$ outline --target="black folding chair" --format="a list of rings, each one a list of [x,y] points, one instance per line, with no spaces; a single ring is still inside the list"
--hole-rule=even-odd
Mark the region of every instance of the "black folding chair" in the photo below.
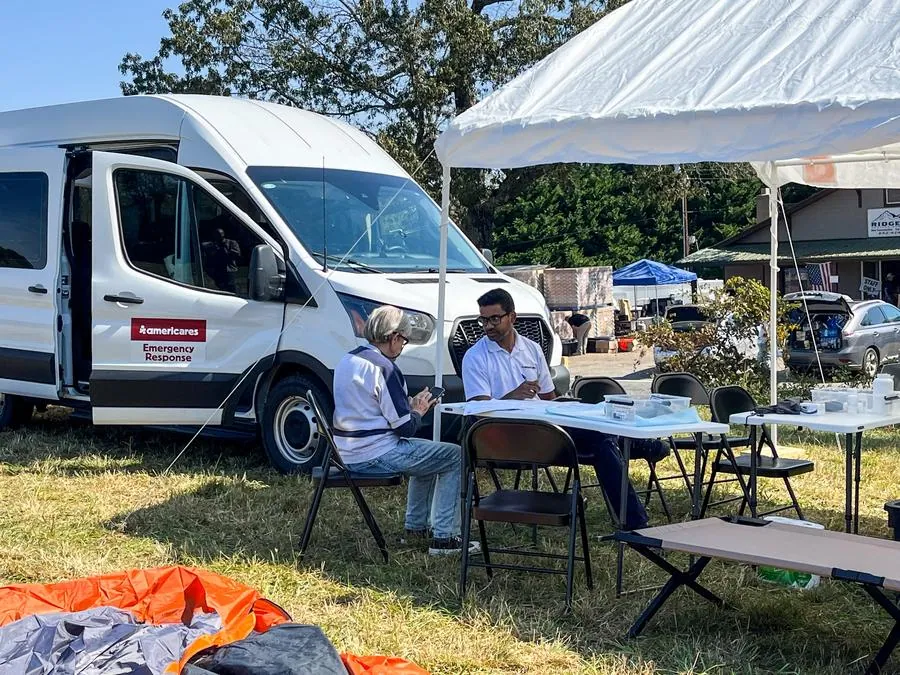
[[[306,520],[300,544],[300,556],[302,557],[307,549],[324,490],[328,488],[348,488],[360,510],[367,525],[381,552],[385,562],[389,560],[385,539],[362,493],[360,488],[377,487],[394,487],[402,484],[403,476],[395,473],[385,474],[361,474],[350,471],[342,460],[335,443],[331,428],[311,390],[307,395],[319,433],[328,442],[321,465],[313,468],[311,475],[316,487]]]
[[[740,499],[739,515],[743,515],[750,498],[748,483],[744,480],[751,475],[751,454],[747,453],[735,458],[729,438],[723,434],[721,444],[712,465],[711,477],[704,498],[701,514],[702,519],[710,506]],[[755,430],[750,435],[750,452],[757,455],[757,477],[782,479],[791,500],[790,505],[774,509],[762,514],[753,514],[759,517],[794,509],[801,520],[804,516],[790,482],[791,477],[815,471],[814,461],[802,459],[779,458],[776,448],[764,426],[760,429],[758,443]],[[728,424],[732,414],[751,411],[757,407],[753,397],[743,388],[736,385],[717,387],[709,395],[713,421]],[[742,496],[710,504],[716,473],[735,473],[741,488]],[[764,446],[769,448],[772,456],[763,456],[762,451]]]
[[[573,397],[577,398],[586,403],[600,403],[608,396],[623,395],[627,393],[618,381],[610,377],[598,376],[592,377],[577,378],[573,386]],[[646,489],[637,493],[644,495],[644,503],[645,507],[649,506],[650,499],[654,493],[658,494],[667,521],[671,523],[671,516],[656,469],[656,464],[663,458],[646,458],[650,473]],[[613,520],[617,520],[618,506],[612,506],[607,501]],[[584,485],[584,488],[599,486],[598,484]]]
[[[585,514],[578,462],[573,440],[562,428],[545,422],[484,419],[471,426],[463,440],[463,451],[467,459],[465,474],[466,490],[461,568],[459,590],[461,602],[465,596],[469,567],[485,567],[489,577],[493,576],[493,568],[566,575],[566,610],[571,608],[575,561],[584,561],[588,589],[593,588]],[[562,467],[573,471],[572,489],[569,493],[532,490],[499,489],[482,496],[475,469],[492,462],[543,467]],[[540,526],[569,527],[568,555],[519,549],[489,549],[484,522],[519,523]],[[566,569],[492,562],[491,556],[504,553],[552,559],[563,559],[567,561]],[[482,549],[482,560],[472,560],[468,552],[473,517],[477,521]],[[576,557],[576,533],[580,528],[583,556]]]
[[[689,397],[693,406],[710,406],[710,400],[707,390],[697,377],[687,372],[657,374],[650,386],[653,393]],[[679,451],[696,451],[697,446],[695,437],[677,437],[669,436],[669,443],[678,464],[681,476],[664,477],[662,480],[681,477],[685,484],[689,496],[693,495],[692,477]],[[701,459],[700,474],[701,478],[705,475],[709,453],[717,451],[722,443],[721,439],[706,435],[702,442],[703,453]],[[748,435],[742,436],[728,436],[728,443],[732,449],[750,446],[750,439]],[[735,482],[735,478],[720,480],[718,484]]]

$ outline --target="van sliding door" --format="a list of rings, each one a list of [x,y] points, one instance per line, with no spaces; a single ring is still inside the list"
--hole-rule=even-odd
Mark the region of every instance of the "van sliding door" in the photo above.
[[[276,244],[256,224],[195,173],[171,162],[95,151],[93,155],[93,261],[92,299],[93,327],[90,393],[95,423],[199,425],[227,423],[245,387],[253,387],[257,374],[273,360],[284,319],[284,301],[278,291],[267,300],[251,300],[250,257],[263,246]]]
[[[58,338],[57,322],[59,297],[58,290],[65,153],[61,148],[21,149],[0,151],[0,393],[25,395],[52,400],[58,398]]]

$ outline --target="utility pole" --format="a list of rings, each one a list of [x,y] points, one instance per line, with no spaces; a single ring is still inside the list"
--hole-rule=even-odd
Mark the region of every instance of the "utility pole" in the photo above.
[[[684,173],[682,189],[682,212],[683,256],[686,257],[690,254],[690,238],[688,220],[687,193],[687,175]],[[682,173],[680,165],[675,165],[675,173]]]

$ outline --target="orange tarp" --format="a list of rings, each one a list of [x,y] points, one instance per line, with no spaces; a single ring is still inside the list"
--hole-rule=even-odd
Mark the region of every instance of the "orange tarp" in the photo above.
[[[105,606],[111,606],[130,612],[137,621],[151,624],[188,623],[196,611],[217,612],[224,627],[217,634],[200,637],[186,649],[179,662],[171,665],[169,672],[176,673],[196,654],[209,647],[225,645],[246,638],[254,629],[261,632],[290,619],[289,615],[273,603],[262,598],[256,590],[226,577],[200,569],[177,566],[163,568],[130,570],[106,575],[51,584],[28,584],[0,587],[0,627],[31,615],[53,612],[75,612]]]

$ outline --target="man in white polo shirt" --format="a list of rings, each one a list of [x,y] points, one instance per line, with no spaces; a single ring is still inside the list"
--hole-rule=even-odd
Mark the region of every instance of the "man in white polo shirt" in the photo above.
[[[427,388],[409,398],[404,376],[395,363],[407,342],[411,331],[408,315],[396,307],[382,305],[370,314],[365,326],[365,336],[370,344],[356,348],[342,358],[335,370],[333,432],[340,456],[352,472],[376,474],[399,473],[409,477],[405,526],[407,539],[425,539],[431,533],[430,555],[445,555],[461,552],[460,521],[460,496],[461,450],[458,445],[413,437],[420,427],[422,418],[436,402]],[[480,544],[473,542],[469,550],[473,553],[480,551]]]
[[[479,320],[486,334],[465,353],[462,364],[462,374],[466,400],[510,399],[517,400],[539,399],[549,400],[556,397],[550,372],[540,345],[516,332],[514,325],[516,318],[514,303],[510,294],[502,289],[493,289],[478,299],[480,314]],[[616,437],[582,429],[566,428],[575,443],[580,461],[593,465],[598,479],[612,504],[617,506],[620,502],[622,473],[624,462],[620,454]],[[646,510],[629,482],[627,498],[627,520],[624,529],[640,529],[648,524]],[[647,450],[664,452],[661,447],[648,446]]]

